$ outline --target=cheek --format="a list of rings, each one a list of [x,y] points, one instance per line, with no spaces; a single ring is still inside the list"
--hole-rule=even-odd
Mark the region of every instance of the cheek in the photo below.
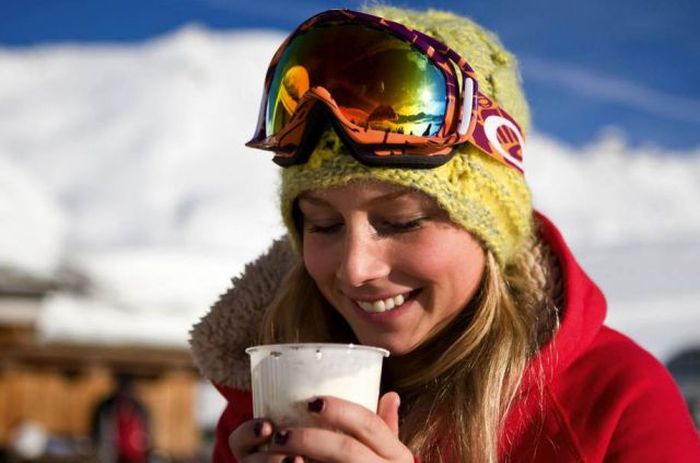
[[[405,270],[422,279],[433,283],[442,288],[450,288],[450,292],[457,292],[467,294],[471,294],[481,279],[485,265],[485,255],[481,245],[466,232],[460,232],[440,234],[439,239],[431,239],[425,240],[412,247],[410,251],[405,253],[402,259],[403,266]]]
[[[306,268],[308,272],[314,280],[320,286],[324,280],[328,279],[330,275],[334,274],[336,266],[333,260],[333,255],[328,248],[323,246],[315,239],[304,236],[302,257]]]

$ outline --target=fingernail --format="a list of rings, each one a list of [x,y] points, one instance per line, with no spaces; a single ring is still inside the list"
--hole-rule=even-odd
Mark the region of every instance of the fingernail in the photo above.
[[[264,427],[264,422],[261,420],[256,420],[254,424],[254,426],[253,430],[256,437],[260,437],[261,436],[263,425]]]
[[[288,430],[282,430],[277,432],[276,432],[273,438],[274,443],[278,445],[284,445],[287,443],[290,433]]]
[[[320,413],[323,409],[325,405],[325,401],[321,398],[317,398],[307,403],[308,410],[309,412],[316,413]]]
[[[294,463],[294,457],[288,456],[282,460],[282,463]]]

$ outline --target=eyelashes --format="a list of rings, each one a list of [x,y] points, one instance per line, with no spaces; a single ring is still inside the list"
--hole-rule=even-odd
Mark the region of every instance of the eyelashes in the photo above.
[[[408,221],[390,222],[385,222],[384,227],[391,231],[392,230],[396,232],[402,232],[411,231],[420,228],[423,223],[427,218],[425,217],[419,217]]]
[[[341,223],[324,226],[319,225],[315,225],[307,222],[304,228],[307,232],[311,233],[326,234],[331,234],[337,231],[342,227]]]
[[[420,229],[428,217],[419,217],[404,221],[383,221],[373,226],[377,234],[381,236],[409,232],[415,230]],[[304,230],[310,233],[325,234],[329,235],[340,231],[344,226],[343,222],[334,223],[326,225],[315,224],[305,219],[305,223]]]

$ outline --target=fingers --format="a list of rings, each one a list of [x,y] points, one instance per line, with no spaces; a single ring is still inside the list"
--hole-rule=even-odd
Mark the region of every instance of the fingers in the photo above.
[[[378,411],[377,413],[389,428],[393,434],[393,435],[398,437],[399,433],[399,415],[398,413],[400,405],[400,396],[395,392],[392,391],[385,394],[380,398],[378,406]]]
[[[229,438],[229,446],[236,459],[242,463],[300,463],[304,461],[317,461],[326,463],[371,462],[414,462],[413,457],[409,449],[401,443],[398,437],[398,410],[401,398],[394,391],[384,395],[380,400],[376,414],[357,404],[333,397],[319,397],[307,403],[307,410],[311,419],[307,427],[273,429],[273,424],[266,420],[252,420],[238,427]],[[260,452],[261,444],[270,444],[265,447],[266,452]]]
[[[308,460],[304,460],[304,458],[300,456],[292,456],[280,454],[262,453],[256,453],[248,456],[238,461],[241,463],[308,463]]]
[[[382,457],[390,456],[392,449],[390,443],[397,441],[395,435],[378,415],[363,407],[347,401],[333,397],[319,397],[309,403],[309,410],[321,427],[332,429],[337,429],[343,433],[351,435]]]
[[[231,451],[238,461],[256,452],[259,446],[269,441],[273,433],[273,428],[271,422],[261,419],[254,419],[244,423],[234,430],[229,437],[228,442]]]
[[[315,461],[327,463],[342,463],[355,462],[370,463],[381,462],[385,461],[353,437],[330,430],[318,428],[291,428],[278,431],[274,434],[272,441],[271,452],[278,453],[284,453],[304,456],[304,461]]]
[[[303,455],[312,459],[326,462],[355,461],[369,462],[381,460],[400,461],[407,455],[413,461],[409,450],[398,440],[398,394],[392,393],[382,400],[382,411],[384,418],[361,406],[341,399],[326,396],[316,398],[308,403],[308,410],[314,422],[314,427],[296,428],[288,430],[289,434],[285,434],[286,430],[279,430],[273,437],[272,451]],[[386,419],[393,424],[388,425]]]
[[[279,454],[259,453],[255,453],[239,461],[239,463],[309,463],[303,457],[299,456],[291,456]]]

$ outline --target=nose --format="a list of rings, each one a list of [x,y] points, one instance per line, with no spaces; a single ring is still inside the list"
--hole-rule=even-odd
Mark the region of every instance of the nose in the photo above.
[[[388,276],[392,267],[388,261],[386,245],[371,230],[355,230],[349,229],[345,236],[342,257],[336,275],[339,280],[350,287],[356,288]]]

